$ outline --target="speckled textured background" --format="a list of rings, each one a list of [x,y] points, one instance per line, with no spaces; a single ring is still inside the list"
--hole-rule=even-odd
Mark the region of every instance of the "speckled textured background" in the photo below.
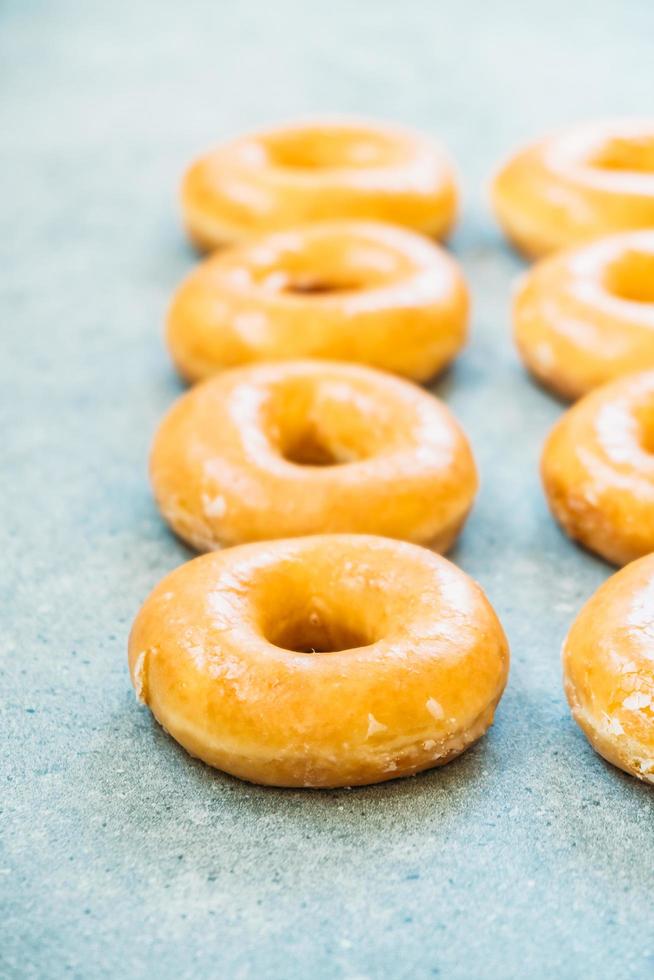
[[[562,407],[527,381],[509,344],[508,287],[522,264],[505,249],[484,204],[483,185],[498,160],[520,141],[566,121],[599,115],[651,113],[654,88],[654,5],[648,0],[513,2],[209,2],[14,2],[0,10],[2,184],[2,418],[1,491],[3,838],[0,871],[0,973],[5,977],[424,978],[646,977],[654,972],[653,876],[654,794],[596,758],[569,718],[560,685],[559,644],[576,610],[610,570],[564,541],[548,517],[537,478],[538,447]],[[510,684],[489,738],[445,770],[375,788],[321,793],[270,791],[239,783],[188,759],[133,700],[124,649],[130,621],[154,582],[189,555],[165,530],[152,504],[146,477],[146,449],[158,419],[180,390],[161,344],[162,319],[172,289],[194,261],[179,229],[175,192],[183,164],[214,141],[246,127],[315,110],[357,112],[401,120],[442,136],[461,168],[466,207],[453,244],[471,282],[475,305],[472,343],[453,371],[436,386],[470,433],[482,472],[483,492],[454,559],[483,584],[503,619],[514,651]]]

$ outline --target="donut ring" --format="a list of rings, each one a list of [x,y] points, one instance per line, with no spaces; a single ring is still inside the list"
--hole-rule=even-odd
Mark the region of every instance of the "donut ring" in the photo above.
[[[654,550],[654,371],[627,376],[588,394],[569,410],[553,429],[546,443],[542,458],[542,478],[551,510],[569,536],[614,564],[624,564]]]
[[[425,238],[393,226],[360,222],[321,223],[259,238],[255,242],[217,254],[206,260],[190,275],[175,294],[168,320],[167,343],[181,375],[193,382],[225,368],[257,361],[309,356],[371,364],[418,380],[426,380],[442,370],[462,348],[467,336],[468,294],[458,263]]]
[[[164,516],[176,533],[200,551],[225,545],[322,532],[375,533],[429,544],[439,550],[447,550],[461,529],[476,493],[477,481],[474,459],[464,434],[443,404],[413,384],[369,368],[328,362],[299,361],[257,365],[228,371],[190,390],[172,407],[155,436],[149,469],[156,499]]]
[[[324,118],[267,128],[230,140],[194,163],[185,175],[182,187],[182,212],[189,236],[198,248],[206,250],[275,230],[325,219],[380,219],[442,239],[450,230],[456,218],[457,193],[452,166],[441,148],[426,137],[396,126],[341,118]]]
[[[356,535],[328,535],[247,545],[197,558],[170,573],[147,599],[134,624],[129,641],[130,670],[137,693],[168,732],[192,755],[243,780],[270,785],[296,787],[354,786],[384,781],[447,763],[480,738],[489,727],[506,682],[510,654],[501,625],[480,588],[457,567],[426,549],[382,538]]]
[[[563,648],[565,690],[574,717],[595,750],[609,762],[642,780],[654,784],[654,556],[649,555],[621,570],[601,586],[581,610],[568,635]]]
[[[525,276],[514,300],[514,329],[517,346],[529,370],[547,387],[566,398],[577,398],[597,386],[625,374],[654,367],[654,231],[641,231],[608,236],[588,245],[556,255],[541,262]]]
[[[514,155],[500,170],[492,185],[492,199],[497,216],[508,238],[527,256],[535,257],[609,233],[654,227],[654,120],[620,120],[580,125],[531,144]]]

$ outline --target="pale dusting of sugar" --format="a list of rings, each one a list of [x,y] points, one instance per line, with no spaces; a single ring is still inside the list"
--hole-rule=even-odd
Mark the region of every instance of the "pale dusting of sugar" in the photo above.
[[[432,460],[437,461],[438,465],[447,466],[451,461],[454,454],[451,447],[430,445],[432,446],[426,446],[416,447],[414,451],[414,456],[417,462],[422,462],[426,464],[431,463]]]
[[[588,204],[578,195],[564,187],[560,186],[550,185],[547,190],[546,195],[555,206],[559,206],[564,209],[571,215],[573,219],[583,224],[590,220],[590,213]]]
[[[534,355],[540,366],[544,368],[551,368],[554,362],[554,356],[550,345],[546,343],[541,343],[535,348]]]
[[[212,497],[205,493],[202,493],[202,504],[204,513],[207,517],[218,518],[224,516],[226,509],[226,500],[220,495]]]
[[[231,279],[233,284],[237,286],[244,287],[249,286],[250,278],[248,271],[242,266],[236,266],[231,272]]]
[[[442,707],[438,701],[433,698],[429,698],[426,703],[426,708],[435,720],[439,721],[444,718],[444,712]]]
[[[636,691],[623,700],[623,707],[629,710],[633,710],[638,711],[642,709],[650,707],[652,702],[651,696],[643,692]]]
[[[259,342],[267,326],[267,320],[264,314],[255,312],[237,314],[233,320],[233,326],[243,338],[251,343],[255,344]]]
[[[143,650],[138,655],[134,665],[133,674],[133,680],[136,696],[139,702],[143,704],[147,704],[147,687],[146,664],[148,650]]]
[[[275,271],[266,276],[262,281],[261,284],[264,289],[270,292],[277,292],[283,290],[288,285],[288,277],[283,271]]]
[[[625,409],[623,405],[617,404],[604,404],[598,413],[595,424],[596,430],[600,441],[608,456],[617,463],[629,463],[631,457],[635,423],[631,415]]]
[[[203,645],[186,642],[184,645],[187,653],[198,669],[203,669],[206,662],[206,653]]]
[[[585,498],[586,502],[594,506],[598,506],[599,498],[595,490],[589,485],[585,490]]]
[[[246,677],[246,668],[241,662],[235,659],[226,659],[219,663],[210,663],[208,668],[210,675],[214,678],[218,678],[230,681],[236,681]]]
[[[254,262],[263,265],[272,265],[276,260],[276,256],[275,251],[268,247],[264,246],[259,246],[252,249],[251,257]]]
[[[620,735],[624,734],[624,730],[620,722],[617,718],[608,718],[607,716],[606,733],[614,735]]]
[[[368,738],[377,733],[387,730],[387,726],[380,722],[375,718],[373,714],[369,713],[368,716],[368,721],[367,738]]]

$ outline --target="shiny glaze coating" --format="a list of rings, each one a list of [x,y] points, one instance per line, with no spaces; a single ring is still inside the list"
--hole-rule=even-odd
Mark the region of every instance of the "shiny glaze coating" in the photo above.
[[[568,635],[563,648],[565,690],[575,719],[597,752],[614,765],[649,783],[654,783],[654,555],[649,555],[622,569],[601,586],[581,610]]]
[[[428,544],[445,551],[455,539],[470,509],[477,487],[475,464],[466,437],[444,405],[412,383],[369,368],[323,361],[290,361],[230,370],[191,389],[169,411],[155,436],[150,463],[151,480],[159,507],[174,530],[200,551],[250,541],[325,532],[374,533]]]
[[[500,624],[480,588],[457,567],[426,549],[382,538],[358,535],[326,535],[241,546],[197,558],[169,574],[147,599],[134,624],[129,643],[130,670],[137,693],[169,733],[193,755],[218,768],[251,782],[288,787],[320,787],[361,785],[405,776],[449,761],[476,741],[489,727],[506,682],[509,660],[508,646]]]
[[[654,230],[622,233],[598,239],[592,243],[553,256],[538,263],[523,279],[515,295],[513,311],[515,338],[520,353],[528,368],[544,385],[566,398],[577,398],[599,385],[631,372],[654,368]]]
[[[377,222],[325,222],[263,236],[247,244],[213,255],[192,272],[176,292],[168,317],[167,339],[172,356],[181,374],[190,382],[205,378],[225,368],[258,361],[310,356],[370,364],[420,381],[428,379],[445,367],[459,351],[466,339],[469,301],[466,286],[458,264],[442,250],[421,235]]]
[[[396,126],[361,120],[325,117],[262,129],[229,141],[195,162],[185,175],[182,187],[183,216],[191,240],[203,251],[268,232],[315,221],[347,218],[385,221],[441,238],[449,232],[456,218],[457,193],[452,166],[441,148],[427,137]]]
[[[593,391],[568,410],[549,435],[543,453],[541,467],[543,481],[550,508],[569,536],[614,564],[624,564],[654,550],[654,370],[627,376]]]
[[[610,233],[654,227],[654,120],[621,120],[582,124],[533,143],[515,154],[500,170],[492,184],[492,200],[497,216],[507,235],[517,247],[529,257],[536,257]]]

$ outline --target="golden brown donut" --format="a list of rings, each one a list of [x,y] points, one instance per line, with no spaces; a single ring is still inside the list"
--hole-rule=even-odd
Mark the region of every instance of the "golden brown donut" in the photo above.
[[[513,316],[516,344],[527,367],[544,385],[566,398],[577,398],[597,386],[627,373],[654,367],[654,230],[623,233],[598,239],[592,243],[556,255],[540,262],[523,278],[514,300]]]
[[[414,545],[363,535],[326,535],[246,545],[197,558],[170,573],[147,599],[134,624],[129,641],[130,672],[138,695],[168,732],[193,756],[242,779],[264,784],[295,787],[353,786],[389,780],[449,762],[482,736],[489,726],[507,680],[509,651],[501,625],[479,586],[445,559]]]
[[[492,199],[496,214],[508,237],[526,256],[535,257],[603,235],[615,232],[654,227],[654,120],[624,119],[578,125],[535,142],[515,154],[499,171],[492,185]]]
[[[654,555],[649,555],[617,572],[599,588],[582,609],[569,632],[563,648],[565,690],[574,717],[597,752],[614,765],[649,783],[654,783]]]
[[[203,251],[283,228],[326,219],[380,219],[440,238],[448,233],[456,218],[457,192],[452,166],[441,148],[429,138],[397,126],[375,122],[329,117],[270,127],[230,140],[196,161],[186,173],[182,187],[182,205],[184,221],[191,240]]]
[[[542,478],[551,510],[569,536],[614,564],[624,564],[654,550],[654,370],[627,376],[591,392],[569,409],[549,434],[542,456]]]
[[[192,382],[229,367],[259,361],[309,356],[366,363],[419,380],[427,380],[445,367],[462,347],[467,336],[468,294],[459,266],[443,250],[417,234],[378,222],[325,222],[264,236],[246,244],[212,256],[191,273],[175,294],[168,318],[167,341],[180,374]]]
[[[330,362],[294,361],[232,369],[191,389],[172,407],[156,434],[150,460],[151,481],[160,510],[175,532],[200,551],[251,541],[324,532],[362,532],[403,538],[446,550],[461,530],[477,489],[476,467],[465,435],[443,404],[413,384],[370,368]]]

